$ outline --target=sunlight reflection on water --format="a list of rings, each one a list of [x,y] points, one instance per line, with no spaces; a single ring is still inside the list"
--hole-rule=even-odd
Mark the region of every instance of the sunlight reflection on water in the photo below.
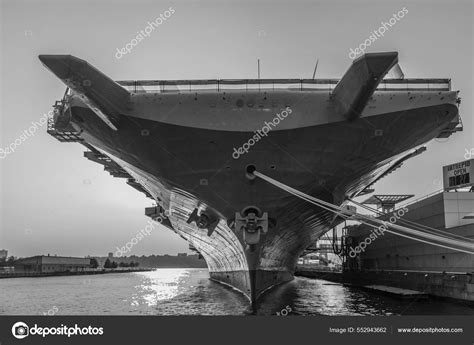
[[[141,301],[149,306],[155,306],[160,301],[170,299],[176,297],[180,292],[180,281],[186,278],[191,273],[186,269],[162,269],[154,271],[137,273],[141,276],[141,283],[135,286],[137,291],[132,298],[131,306],[138,306]]]

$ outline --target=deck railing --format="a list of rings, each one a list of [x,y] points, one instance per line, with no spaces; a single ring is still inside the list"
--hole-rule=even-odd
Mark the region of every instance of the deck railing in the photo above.
[[[209,91],[214,91],[221,92],[229,90],[238,90],[247,91],[251,90],[272,91],[284,90],[297,91],[332,91],[340,80],[336,79],[259,79],[219,80],[155,80],[117,81],[117,83],[133,93],[164,93],[168,92],[175,93]],[[450,79],[385,79],[379,85],[377,90],[382,91],[451,91],[451,83]]]

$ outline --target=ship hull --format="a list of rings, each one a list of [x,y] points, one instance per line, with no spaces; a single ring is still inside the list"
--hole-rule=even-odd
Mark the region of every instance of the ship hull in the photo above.
[[[130,127],[123,126],[121,137],[98,135],[104,131],[87,108],[75,108],[74,112],[85,120],[90,129],[82,134],[86,141],[109,156],[146,189],[163,209],[169,210],[169,228],[186,240],[203,256],[208,265],[211,279],[231,286],[245,294],[253,304],[267,290],[292,279],[298,258],[308,246],[341,221],[331,213],[307,203],[261,180],[247,180],[244,166],[255,163],[260,171],[314,196],[341,205],[346,197],[366,187],[404,152],[433,138],[457,113],[457,108],[449,104],[431,107],[377,115],[356,123],[339,122],[274,132],[245,155],[236,160],[232,158],[232,147],[248,138],[251,133],[220,131],[161,123],[136,118],[130,119]],[[240,233],[228,226],[228,220],[246,205],[257,205],[270,215],[277,223],[251,251]],[[213,232],[199,228],[188,220],[194,209],[213,210],[219,217],[219,223]],[[392,119],[398,117],[398,128],[394,131]],[[149,131],[146,136],[138,135],[144,127]],[[378,136],[374,128],[385,134]],[[217,147],[209,142],[220,143]]]
[[[427,80],[412,80],[413,88],[408,89],[408,80],[392,80],[393,89],[381,80],[397,62],[397,52],[369,53],[355,60],[335,87],[321,88],[318,80],[296,80],[217,81],[214,89],[209,81],[124,82],[134,88],[132,93],[82,60],[68,55],[42,55],[39,60],[72,90],[56,108],[57,112],[49,132],[62,141],[79,141],[88,148],[87,158],[104,166],[113,176],[127,178],[127,183],[153,199],[157,205],[146,210],[146,214],[181,236],[206,260],[212,279],[231,286],[244,293],[254,304],[268,289],[292,279],[298,257],[323,234],[342,221],[341,217],[298,198],[250,173],[254,169],[298,190],[333,204],[341,205],[396,168],[405,160],[421,152],[419,146],[434,138],[454,132],[458,122],[457,94],[448,87],[434,88]],[[159,86],[154,92],[137,92],[137,86]]]
[[[230,271],[222,272],[210,272],[210,278],[215,281],[231,287],[242,293],[253,303],[254,303],[260,298],[262,294],[274,287],[294,279],[294,269],[292,272],[288,271],[277,271],[260,269],[258,270]]]

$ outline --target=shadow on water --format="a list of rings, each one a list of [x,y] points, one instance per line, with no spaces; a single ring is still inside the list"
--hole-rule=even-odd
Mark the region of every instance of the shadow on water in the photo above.
[[[276,315],[279,313],[282,315],[288,315],[293,312],[292,305],[296,305],[294,302],[298,300],[298,289],[296,280],[292,280],[292,281],[281,284],[264,293],[257,302],[256,304],[249,308],[249,315],[263,316]],[[291,308],[291,311],[287,308]]]
[[[455,303],[448,301],[435,299],[421,300],[403,300],[393,297],[371,293],[360,289],[322,280],[297,277],[292,281],[282,284],[266,292],[254,307],[249,307],[245,315],[279,315],[283,316],[324,315],[330,316],[341,315],[469,315],[474,315],[474,306],[461,303]]]

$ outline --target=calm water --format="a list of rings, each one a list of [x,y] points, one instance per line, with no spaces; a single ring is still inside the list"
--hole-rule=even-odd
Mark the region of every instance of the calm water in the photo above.
[[[103,275],[27,278],[0,279],[0,314],[12,315],[16,314],[35,315],[46,313],[58,315],[245,315],[253,314],[262,315],[274,315],[286,307],[291,309],[290,315],[467,315],[474,315],[474,308],[458,304],[436,301],[404,301],[370,293],[321,280],[297,278],[268,292],[253,312],[249,306],[248,299],[230,288],[209,280],[208,271],[201,269],[159,269],[151,272],[107,274]]]

